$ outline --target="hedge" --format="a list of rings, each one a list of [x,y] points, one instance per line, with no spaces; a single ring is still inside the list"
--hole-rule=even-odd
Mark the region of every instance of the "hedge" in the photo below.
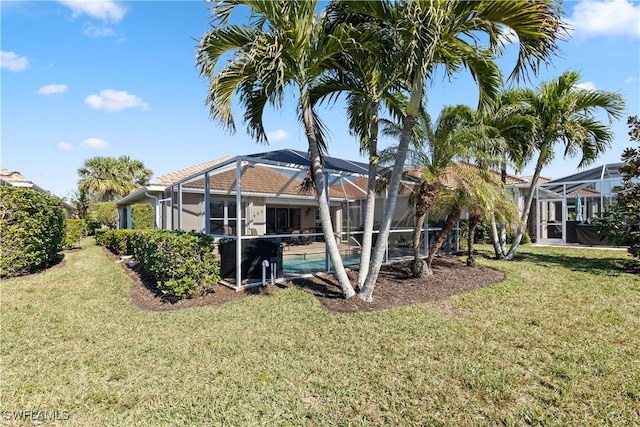
[[[65,216],[62,200],[54,196],[31,189],[5,186],[0,186],[0,276],[12,276],[34,272],[51,264],[62,248]]]
[[[141,267],[155,278],[158,287],[162,293],[170,297],[187,298],[203,294],[212,288],[220,279],[219,268],[213,238],[200,233],[177,231],[155,230],[96,230],[96,242],[106,247],[116,254],[124,254],[122,250],[127,244],[131,251],[125,252],[132,254]]]
[[[139,204],[131,206],[132,212],[131,210],[132,229],[153,229],[155,226],[154,211],[153,207],[149,204]]]

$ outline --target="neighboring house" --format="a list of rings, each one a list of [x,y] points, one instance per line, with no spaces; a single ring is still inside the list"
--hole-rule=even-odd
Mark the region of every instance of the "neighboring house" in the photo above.
[[[603,212],[617,199],[618,193],[622,188],[622,176],[618,170],[624,163],[612,163],[585,170],[565,177],[540,183],[536,190],[536,211],[532,214],[539,243],[556,243],[560,244],[575,243],[590,245],[603,245],[607,243],[597,236],[591,220],[599,214]]]
[[[52,194],[48,191],[28,180],[18,172],[4,168],[0,168],[0,185],[5,186],[12,186],[14,187],[29,188],[43,193]],[[63,199],[62,200],[66,218],[71,218],[75,208]]]

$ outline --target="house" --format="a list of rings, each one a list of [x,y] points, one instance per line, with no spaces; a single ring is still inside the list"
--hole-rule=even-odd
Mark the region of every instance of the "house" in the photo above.
[[[574,243],[589,245],[604,245],[608,243],[597,235],[591,221],[594,217],[603,212],[617,199],[618,193],[622,188],[622,176],[618,170],[624,163],[611,163],[596,167],[553,180],[542,182],[537,186],[535,199],[536,211],[532,213],[534,223],[536,227],[537,242],[561,244]]]
[[[32,182],[32,181],[26,179],[23,175],[18,172],[4,168],[0,168],[0,185],[5,186],[9,186],[33,189],[33,190],[48,194],[52,194],[50,192]],[[66,218],[71,218],[74,211],[74,207],[63,199],[62,200],[63,206],[65,210],[65,214]]]

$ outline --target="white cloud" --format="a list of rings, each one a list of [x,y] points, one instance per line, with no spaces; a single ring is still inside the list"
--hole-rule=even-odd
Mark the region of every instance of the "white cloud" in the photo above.
[[[135,95],[130,94],[125,91],[118,91],[111,89],[106,89],[101,91],[99,95],[94,94],[90,95],[85,98],[85,103],[94,109],[101,109],[112,112],[119,111],[129,108],[139,108],[144,111],[149,109],[148,104]]]
[[[572,26],[575,37],[586,38],[602,35],[628,35],[636,37],[640,37],[640,3],[635,3],[628,0],[614,0],[602,1],[580,0],[574,7],[572,16],[566,20]]]
[[[58,149],[62,151],[71,151],[73,147],[72,146],[71,144],[64,142],[59,142],[57,146]]]
[[[92,38],[109,37],[114,37],[118,35],[112,28],[108,27],[99,27],[87,22],[83,26],[83,33],[87,36]]]
[[[44,96],[46,96],[54,94],[58,94],[63,93],[67,91],[68,87],[66,84],[52,84],[41,87],[36,92],[36,94],[46,95]]]
[[[596,85],[592,82],[586,82],[582,83],[576,84],[576,87],[583,89],[594,91],[597,90]]]
[[[289,137],[288,133],[284,130],[280,129],[277,129],[277,130],[267,133],[267,137],[270,142],[273,142],[287,139]]]
[[[29,66],[29,59],[24,56],[20,56],[13,52],[9,51],[0,51],[0,58],[1,68],[16,72],[26,70]]]
[[[81,145],[83,148],[94,149],[103,149],[110,145],[109,144],[109,143],[103,140],[96,138],[88,138],[83,141],[82,141]]]
[[[127,11],[122,5],[112,0],[89,1],[69,0],[59,0],[59,2],[72,10],[72,18],[76,18],[82,15],[86,15],[92,18],[98,19],[104,22],[119,22],[123,18]]]
[[[624,81],[624,83],[630,83],[634,82],[638,80],[637,78],[633,76],[631,76],[627,77]]]

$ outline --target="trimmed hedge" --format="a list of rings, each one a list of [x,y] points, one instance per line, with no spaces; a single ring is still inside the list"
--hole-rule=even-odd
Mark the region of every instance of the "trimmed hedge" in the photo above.
[[[86,221],[82,219],[65,219],[65,227],[64,248],[71,248],[77,245],[82,238],[88,235],[88,226]]]
[[[0,186],[0,276],[12,276],[34,272],[49,265],[56,257],[57,253],[61,250],[64,236],[64,225],[65,215],[62,200],[54,196],[30,189],[5,186]]]
[[[117,255],[129,255],[133,253],[132,242],[135,233],[134,230],[126,229],[118,229],[114,230],[105,230],[103,242],[105,246],[113,253]]]
[[[137,205],[133,205],[131,214],[132,224],[133,229],[155,229],[154,211],[153,207],[149,204],[139,204]]]
[[[161,292],[169,297],[188,298],[203,294],[214,286],[220,279],[219,266],[215,250],[214,239],[201,233],[177,231],[155,230],[96,230],[96,242],[108,248],[114,253],[119,254],[130,253],[145,271],[153,275]],[[126,245],[131,250],[121,251]]]

